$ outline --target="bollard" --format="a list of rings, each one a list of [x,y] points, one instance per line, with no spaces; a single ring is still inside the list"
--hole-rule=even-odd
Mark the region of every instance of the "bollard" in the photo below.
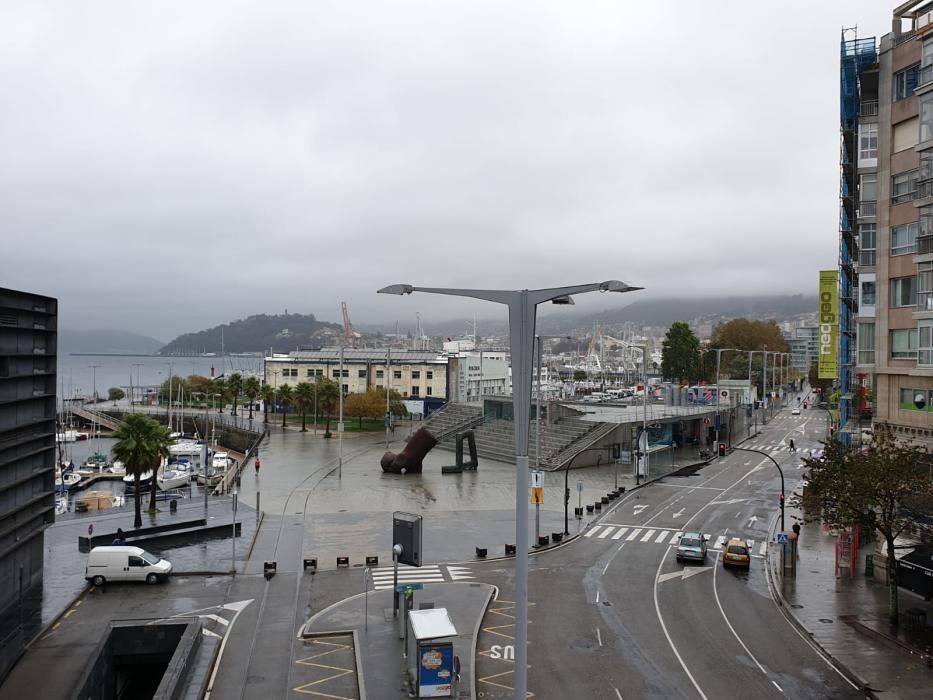
[[[317,558],[307,558],[303,560],[303,569],[306,570],[311,569],[312,574],[316,573],[317,565]]]
[[[554,532],[551,534],[551,538],[554,543],[558,543],[562,541],[564,535],[563,532]]]
[[[548,535],[540,535],[538,538],[538,546],[546,546],[550,543],[550,539]]]
[[[601,504],[605,505],[609,503],[610,502],[610,498],[607,496],[603,496],[601,499]]]
[[[349,568],[349,557],[343,556],[337,556],[337,568]]]
[[[874,569],[873,554],[866,554],[865,559],[865,577],[874,577]]]
[[[505,544],[505,556],[514,556],[516,553],[516,545],[512,544]]]
[[[267,581],[271,579],[276,573],[277,563],[274,561],[270,562],[264,562],[264,576]]]
[[[365,565],[368,567],[378,567],[378,556],[365,556]]]
[[[475,548],[476,552],[476,557],[479,558],[486,558],[487,554],[487,548],[483,547],[477,547]]]
[[[587,504],[586,508],[586,512],[589,513],[593,513],[594,509],[594,505],[592,504]],[[582,513],[582,508],[581,510],[581,515]]]
[[[169,501],[170,508],[170,512],[173,513],[177,512],[178,503],[177,499],[173,499]]]
[[[602,501],[598,501],[594,503],[594,508],[597,512],[602,510]]]

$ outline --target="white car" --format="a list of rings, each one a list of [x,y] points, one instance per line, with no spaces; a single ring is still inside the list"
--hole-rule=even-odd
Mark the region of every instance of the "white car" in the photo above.
[[[791,415],[801,415],[801,409],[799,408],[793,408],[791,412]]]

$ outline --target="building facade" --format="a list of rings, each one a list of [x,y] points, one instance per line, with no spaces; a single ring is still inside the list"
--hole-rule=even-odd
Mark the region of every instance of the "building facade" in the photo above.
[[[30,639],[39,631],[42,589],[44,530],[54,522],[55,508],[54,488],[56,423],[57,301],[51,298],[0,288],[0,682],[4,678]]]
[[[891,430],[895,437],[933,447],[933,250],[933,24],[929,0],[905,3],[895,10],[891,32],[882,37],[876,48],[874,39],[844,39],[842,55],[843,93],[843,209],[841,218],[853,213],[856,229],[843,222],[839,275],[850,274],[851,289],[840,288],[840,380],[842,396],[849,398],[849,424],[873,411],[873,425]],[[856,82],[849,85],[857,99],[857,109],[847,111],[845,84],[847,69]],[[854,345],[842,347],[843,334],[854,338]],[[852,309],[848,328],[843,328],[845,309]],[[842,374],[845,367],[852,367],[847,384]],[[846,150],[849,133],[854,137],[851,151]],[[845,254],[849,240],[855,243],[850,255]],[[854,183],[848,197],[845,188]]]

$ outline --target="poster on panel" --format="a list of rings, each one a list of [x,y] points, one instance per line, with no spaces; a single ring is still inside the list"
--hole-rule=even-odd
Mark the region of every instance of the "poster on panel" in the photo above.
[[[823,379],[833,379],[838,378],[838,368],[837,364],[838,346],[838,272],[834,270],[819,271],[819,304],[818,317],[819,321],[818,334],[819,345],[818,358],[818,378]]]

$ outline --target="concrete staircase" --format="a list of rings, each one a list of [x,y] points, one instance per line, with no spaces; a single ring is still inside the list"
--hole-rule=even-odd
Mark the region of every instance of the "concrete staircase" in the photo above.
[[[474,428],[484,421],[481,407],[448,402],[444,408],[432,414],[429,419],[424,422],[423,427],[427,428],[435,437],[439,443],[450,442],[445,447],[453,447],[456,433],[470,428]]]
[[[542,425],[540,445],[541,449],[541,467],[547,469],[554,469],[564,464],[576,454],[614,430],[617,425],[593,422],[571,417],[563,417],[556,423]],[[510,420],[497,419],[486,421],[475,429],[477,451],[480,456],[507,462],[514,461],[515,457],[514,444],[514,423]],[[529,446],[529,454],[533,464],[535,460],[535,425],[533,421],[530,427]]]

